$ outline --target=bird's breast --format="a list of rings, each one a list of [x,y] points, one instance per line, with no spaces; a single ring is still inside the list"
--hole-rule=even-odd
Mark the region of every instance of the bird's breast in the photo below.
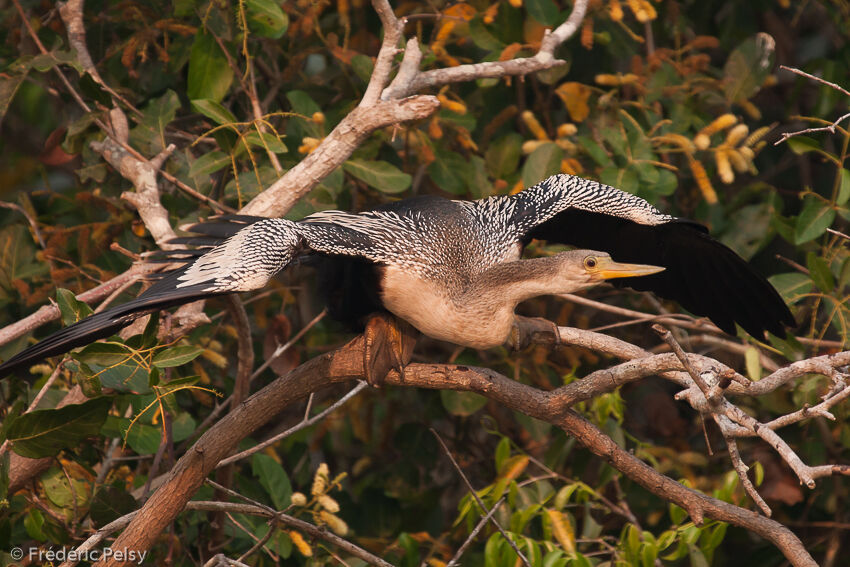
[[[381,298],[384,305],[389,311],[407,321],[427,336],[464,346],[483,349],[503,344],[509,334],[513,320],[513,308],[506,306],[496,298],[480,297],[466,297],[460,284],[449,286],[443,285],[412,270],[395,266],[387,266],[382,269],[381,280]]]

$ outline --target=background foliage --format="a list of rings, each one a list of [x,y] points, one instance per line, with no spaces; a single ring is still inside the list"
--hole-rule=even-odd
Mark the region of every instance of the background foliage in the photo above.
[[[837,349],[848,343],[850,264],[846,240],[826,229],[847,230],[850,177],[846,164],[850,134],[843,126],[774,144],[782,131],[825,126],[848,111],[845,93],[778,69],[784,63],[848,87],[850,11],[844,2],[595,0],[578,35],[558,50],[569,65],[520,79],[484,79],[439,90],[442,109],[430,120],[377,133],[287,215],[294,219],[325,208],[357,210],[420,193],[472,199],[521,189],[559,171],[587,176],[638,194],[669,213],[698,219],[770,278],[796,311],[800,336],[824,341],[771,340],[777,361]],[[479,511],[428,428],[436,428],[488,504],[507,498],[497,515],[534,565],[663,564],[780,565],[779,552],[746,533],[712,521],[695,528],[682,510],[649,496],[599,459],[577,449],[563,433],[471,394],[386,389],[366,392],[322,422],[237,466],[232,486],[244,495],[331,528],[398,565],[443,565],[478,520]],[[125,1],[86,4],[87,45],[104,80],[132,109],[131,146],[150,158],[171,142],[179,146],[163,169],[220,205],[210,206],[162,179],[162,200],[175,226],[243,205],[309,152],[358,101],[369,78],[382,34],[377,16],[363,0],[204,2]],[[133,255],[156,248],[131,207],[119,197],[129,186],[89,145],[104,136],[94,120],[106,120],[107,93],[80,69],[52,3],[25,2],[26,23],[12,4],[4,4],[0,21],[0,198],[19,207],[0,210],[0,325],[10,324],[51,300],[59,302],[66,325],[87,310],[73,296],[129,268]],[[4,550],[26,541],[69,546],[95,527],[138,507],[131,493],[170,467],[172,450],[154,460],[165,437],[180,450],[234,380],[235,330],[227,316],[214,319],[176,344],[158,345],[153,324],[140,336],[86,348],[75,356],[40,407],[53,407],[72,383],[112,394],[65,413],[39,412],[11,421],[52,371],[46,364],[33,368],[34,388],[18,381],[3,382],[5,435],[12,440],[34,430],[61,432],[16,445],[26,456],[58,456],[33,493],[9,495],[0,525]],[[724,452],[712,455],[705,442],[722,443],[719,436],[673,400],[668,383],[649,380],[583,404],[582,410],[607,433],[661,471],[720,498],[750,507]],[[393,6],[422,44],[427,68],[534,54],[545,29],[563,21],[571,5],[560,0],[405,2]],[[743,446],[777,518],[797,531],[818,559],[834,561],[849,519],[846,482],[823,482],[806,492],[777,458],[753,441]],[[609,362],[581,349],[476,352],[420,340],[419,358],[488,366],[541,387],[559,386]],[[237,515],[216,534],[207,513],[185,512],[153,552],[157,562],[202,563],[212,545],[235,558],[271,528],[261,519]],[[256,353],[263,356],[320,312],[306,268],[255,297],[249,307]],[[850,429],[839,406],[837,422],[807,421],[784,436],[807,462],[847,462]],[[336,564],[334,552],[289,530],[279,530],[250,562]],[[610,314],[547,298],[524,305],[523,312],[572,326],[599,327],[616,321]],[[346,330],[324,319],[272,370],[279,373],[350,338]],[[829,389],[828,379],[813,379],[752,402],[753,415],[783,414]],[[516,556],[500,533],[490,530],[466,552],[466,564],[515,565]],[[724,352],[703,348],[757,379],[762,371],[755,348]],[[587,295],[647,311],[663,309],[654,299],[600,288]],[[59,66],[94,112],[84,113],[52,72]],[[646,347],[653,343],[641,325],[609,331]],[[0,347],[4,360],[33,339],[27,336]],[[24,24],[32,26],[51,54],[38,54]],[[295,407],[279,417],[281,430],[302,415]],[[252,122],[251,85],[265,114]],[[223,302],[209,301],[207,314],[222,312]],[[121,446],[126,460],[107,458]]]

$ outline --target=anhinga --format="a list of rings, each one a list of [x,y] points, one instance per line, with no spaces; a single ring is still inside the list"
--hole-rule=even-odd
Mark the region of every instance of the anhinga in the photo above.
[[[299,257],[314,255],[355,270],[357,281],[347,280],[356,289],[344,290],[345,310],[363,315],[381,306],[429,336],[466,346],[486,348],[502,344],[510,334],[515,306],[522,300],[541,295],[572,292],[610,278],[620,278],[617,284],[651,292],[676,301],[696,315],[706,315],[726,333],[734,333],[736,323],[755,338],[763,338],[765,330],[780,336],[795,322],[786,304],[772,286],[733,251],[710,236],[702,225],[661,213],[643,199],[599,183],[570,175],[557,175],[514,195],[496,196],[474,201],[449,200],[433,196],[407,199],[360,213],[321,211],[298,221],[237,216],[192,227],[213,247],[205,252],[186,252],[187,265],[166,275],[134,300],[98,313],[59,331],[1,364],[0,376],[22,369],[37,361],[108,336],[145,313],[211,296],[258,289]],[[533,238],[606,252],[575,250],[544,258],[521,259],[522,249]]]

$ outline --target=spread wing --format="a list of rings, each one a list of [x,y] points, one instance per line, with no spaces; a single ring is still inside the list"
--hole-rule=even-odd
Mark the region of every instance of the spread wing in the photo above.
[[[734,334],[736,323],[752,336],[762,339],[766,330],[778,336],[785,336],[785,327],[796,325],[793,316],[782,298],[767,280],[732,250],[709,235],[706,228],[697,223],[663,214],[639,197],[596,182],[568,175],[556,175],[509,198],[520,241],[538,239],[608,252],[616,261],[664,266],[666,271],[639,278],[626,278],[616,281],[615,285],[654,292],[661,297],[674,300],[695,315],[706,316],[727,333]]]

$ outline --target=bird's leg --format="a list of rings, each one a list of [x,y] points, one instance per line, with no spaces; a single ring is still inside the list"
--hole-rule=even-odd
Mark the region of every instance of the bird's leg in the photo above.
[[[410,361],[418,335],[415,329],[408,323],[399,319],[388,313],[376,313],[369,316],[364,333],[364,369],[367,382],[374,387],[379,387],[390,370],[395,369],[399,374],[403,374],[403,369]]]
[[[509,346],[517,351],[523,350],[532,344],[539,344],[554,345],[560,343],[560,338],[557,325],[551,321],[543,318],[532,318],[519,316],[515,316],[514,322],[512,326],[510,334],[507,340]]]

